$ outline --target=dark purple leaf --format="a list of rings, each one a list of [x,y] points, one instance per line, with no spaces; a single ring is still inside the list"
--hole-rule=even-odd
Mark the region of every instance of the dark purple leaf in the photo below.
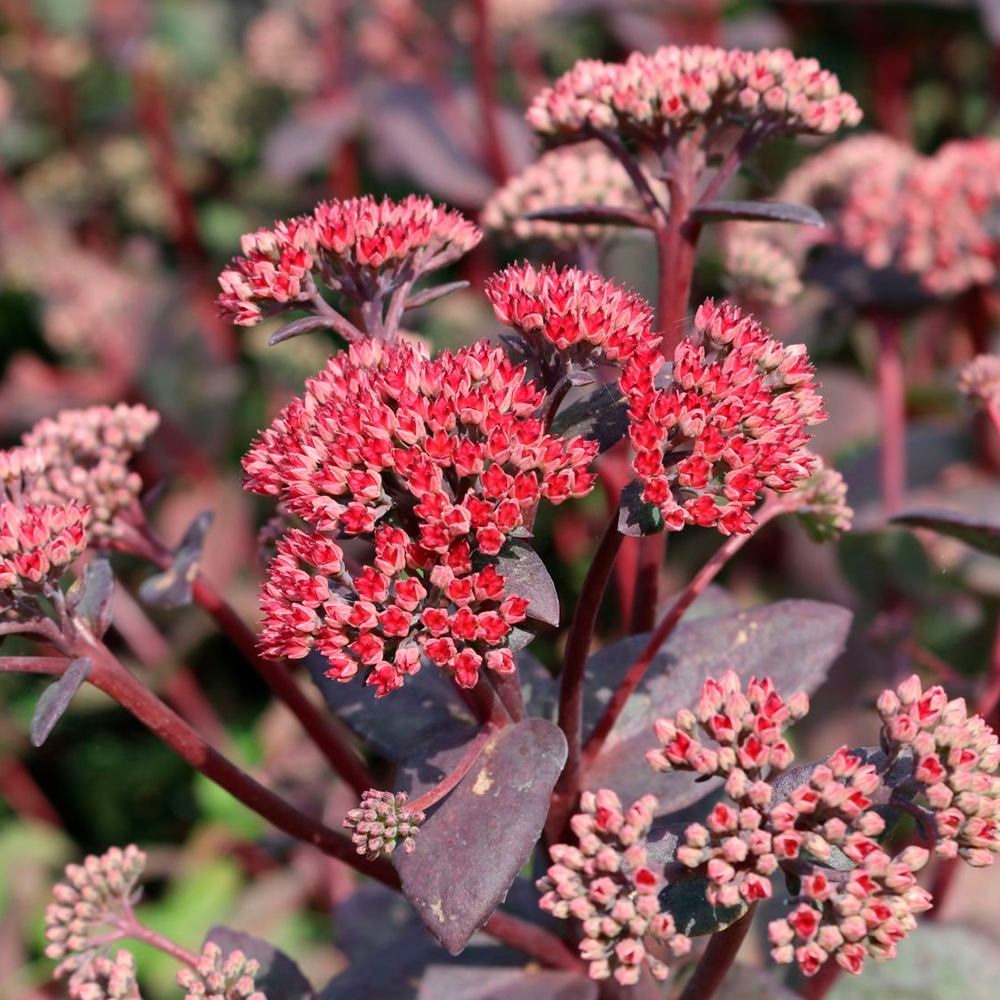
[[[225,956],[238,949],[249,958],[259,962],[260,970],[255,977],[256,988],[270,1000],[311,1000],[316,996],[311,985],[298,966],[292,959],[269,943],[253,936],[221,925],[215,925],[209,931],[206,940],[215,943]]]
[[[435,965],[428,968],[417,994],[417,1000],[598,1000],[598,982],[570,972],[546,970],[531,971],[513,968],[468,968]]]
[[[506,578],[505,596],[514,595],[528,599],[530,603],[527,609],[527,615],[534,620],[554,626],[559,625],[560,611],[558,595],[553,581],[540,557],[528,543],[519,539],[512,539],[505,545],[498,558],[497,570]]]
[[[139,594],[146,603],[159,608],[174,609],[188,605],[192,601],[194,583],[199,573],[205,539],[214,516],[210,510],[198,515],[190,525],[175,553],[172,566],[160,573],[146,579],[140,587]]]
[[[771,676],[782,694],[816,690],[843,648],[853,615],[847,609],[822,602],[789,600],[733,614],[682,622],[656,657],[609,737],[603,751],[587,775],[588,788],[611,787],[628,803],[650,791],[660,799],[659,814],[668,814],[696,802],[714,787],[712,783],[696,783],[688,773],[657,774],[645,763],[645,753],[656,744],[652,728],[656,719],[694,705],[705,680],[732,668],[746,681],[751,675]],[[622,640],[593,655],[588,662],[584,709],[586,729],[593,727],[614,690],[645,645],[649,635],[638,635]]]
[[[925,307],[932,299],[916,275],[903,272],[893,267],[875,269],[868,266],[860,255],[836,246],[823,246],[813,253],[807,263],[804,278],[822,284],[836,297],[857,306],[879,307],[907,312]]]
[[[268,342],[270,346],[275,346],[290,339],[321,329],[330,329],[332,325],[329,319],[318,315],[310,315],[291,322],[283,326],[271,336]]]
[[[588,225],[607,225],[651,229],[655,228],[653,220],[645,212],[617,207],[593,204],[595,205],[556,206],[527,213],[522,218],[528,220],[551,221],[565,224]]]
[[[689,876],[671,882],[659,895],[661,908],[673,916],[678,931],[690,937],[711,934],[726,928],[746,913],[748,906],[742,901],[734,907],[714,906],[707,901],[706,893],[709,883],[706,876]]]
[[[80,658],[73,661],[62,675],[44,690],[37,703],[29,728],[30,741],[34,747],[42,746],[84,682],[91,668],[90,658]]]
[[[112,619],[114,588],[114,576],[108,559],[98,558],[86,566],[83,573],[74,583],[67,593],[67,607],[77,617],[83,620],[96,638],[101,639],[110,625]]]
[[[556,726],[542,719],[529,719],[499,731],[487,743],[463,780],[439,803],[429,809],[414,852],[393,854],[405,895],[428,928],[452,955],[460,953],[474,932],[484,924],[506,896],[508,890],[535,847],[548,811],[550,794],[565,762],[567,749],[564,736]],[[420,777],[425,780],[432,773],[429,768]]]
[[[992,521],[980,515],[971,515],[953,511],[937,510],[914,510],[898,516],[892,519],[894,523],[910,527],[925,528],[957,539],[981,551],[991,555],[1000,555],[1000,522]]]
[[[783,202],[743,201],[716,201],[706,205],[696,206],[691,213],[692,217],[699,222],[714,222],[730,220],[739,220],[794,223],[823,228],[825,224],[823,217],[816,209],[810,206]]]
[[[339,682],[323,676],[329,665],[324,657],[314,651],[302,661],[324,698],[329,709],[359,736],[390,759],[397,760],[411,747],[420,733],[429,727],[443,727],[449,730],[457,725],[475,726],[475,719],[444,672],[426,660],[418,674],[406,678],[404,686],[382,699],[376,699],[372,689],[357,677],[348,682]]]
[[[356,90],[337,98],[297,106],[294,114],[275,128],[264,140],[264,173],[277,184],[288,184],[299,180],[316,169],[328,165],[334,152],[348,135],[358,127],[361,109]]]
[[[642,501],[643,484],[634,479],[622,490],[619,515],[618,529],[621,534],[632,537],[640,537],[660,532],[664,527],[662,515],[657,505]]]
[[[405,310],[415,309],[434,302],[452,293],[470,287],[470,282],[461,280],[431,287],[417,293],[405,302]]]

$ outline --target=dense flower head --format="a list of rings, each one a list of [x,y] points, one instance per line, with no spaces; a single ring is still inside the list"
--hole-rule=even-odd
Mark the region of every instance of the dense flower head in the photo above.
[[[961,857],[973,866],[989,866],[1000,851],[1000,778],[996,774],[1000,761],[1000,740],[981,716],[968,714],[964,698],[949,700],[940,685],[924,691],[918,676],[914,675],[893,690],[884,691],[877,704],[883,724],[883,742],[893,760],[906,749],[913,753],[913,778],[920,788],[919,799],[925,803],[937,837],[936,854],[946,858]]]
[[[53,890],[54,902],[47,908],[45,916],[46,956],[59,961],[55,974],[58,978],[71,973],[71,983],[92,981],[92,963],[106,943],[108,929],[118,929],[134,901],[136,885],[145,866],[146,855],[131,844],[123,850],[116,847],[99,856],[88,856],[82,865],[70,864],[65,869],[67,881],[56,885]]]
[[[694,332],[680,342],[675,352],[671,384],[659,389],[654,379],[663,362],[652,352],[638,352],[623,372],[620,384],[629,401],[630,436],[635,452],[633,470],[644,487],[643,499],[658,506],[668,530],[679,530],[689,523],[716,527],[724,534],[747,533],[754,524],[750,512],[765,488],[780,492],[793,490],[813,473],[816,459],[805,448],[810,436],[806,428],[825,419],[811,364],[802,345],[782,346],[753,319],[731,304],[706,301],[696,312]]]
[[[89,531],[93,544],[112,544],[122,533],[121,517],[136,506],[142,487],[141,477],[128,465],[158,427],[160,415],[142,405],[120,403],[113,407],[96,406],[85,409],[61,411],[55,418],[44,418],[22,437],[25,445],[39,449],[45,460],[45,467],[30,489],[29,498],[36,503],[86,505],[90,512]]]
[[[835,540],[851,529],[854,511],[847,503],[847,484],[839,471],[825,466],[820,458],[816,456],[813,475],[798,487],[794,495],[800,501],[795,509],[795,515],[813,540],[819,542]]]
[[[349,810],[343,822],[344,827],[352,830],[352,840],[359,854],[373,861],[381,854],[391,854],[400,843],[407,854],[415,849],[419,826],[425,817],[423,812],[406,808],[408,797],[405,792],[394,793],[370,788],[362,796],[359,807]]]
[[[483,238],[480,230],[456,211],[435,204],[431,199],[412,195],[399,202],[386,197],[379,201],[369,196],[343,201],[335,200],[319,204],[310,216],[301,216],[241,237],[242,254],[218,278],[222,291],[217,301],[222,315],[237,325],[253,326],[267,315],[305,303],[317,296],[317,285],[326,285],[358,303],[373,299],[377,295],[450,263],[471,250]]]
[[[779,307],[786,305],[799,295],[803,287],[796,262],[782,247],[753,234],[749,227],[742,226],[733,230],[724,247],[724,264],[727,280],[733,294],[741,299]]]
[[[118,949],[113,958],[102,954],[96,955],[85,971],[74,981],[69,984],[69,995],[72,1000],[142,1000],[136,977],[136,962],[133,954],[125,949]]]
[[[486,293],[499,320],[517,331],[529,344],[538,339],[552,346],[572,361],[590,363],[593,355],[614,363],[623,364],[639,352],[644,354],[658,347],[660,337],[652,331],[653,317],[651,306],[642,297],[607,280],[595,273],[567,267],[560,270],[550,264],[537,268],[526,262],[494,274],[486,283]]]
[[[548,150],[535,162],[513,177],[488,200],[481,214],[482,225],[499,232],[507,232],[520,240],[544,240],[552,244],[574,246],[583,240],[596,242],[606,240],[621,232],[621,227],[589,223],[584,225],[546,220],[530,220],[523,217],[531,213],[559,206],[592,205],[641,211],[643,206],[633,184],[621,163],[600,144],[595,142]]]
[[[68,568],[86,549],[88,509],[71,501],[62,505],[24,503],[20,506],[3,500],[0,504],[0,607],[6,607],[20,596],[42,594],[56,585]]]
[[[641,139],[654,135],[677,136],[698,126],[752,125],[771,131],[829,134],[857,124],[862,116],[854,97],[841,91],[837,76],[821,68],[815,59],[798,59],[787,49],[748,51],[701,46],[670,46],[662,47],[650,55],[634,51],[623,64],[583,59],[536,97],[526,116],[530,125],[544,137],[571,142],[591,134],[593,129],[614,129]]]
[[[366,341],[333,358],[253,444],[243,462],[249,491],[279,498],[287,511],[309,523],[315,531],[290,531],[281,543],[262,592],[264,623],[261,645],[266,656],[301,658],[314,647],[331,661],[329,676],[347,681],[364,665],[379,696],[396,688],[420,667],[421,654],[451,672],[462,686],[473,687],[482,664],[503,673],[514,669],[509,640],[512,626],[526,617],[527,601],[508,592],[496,558],[509,538],[523,534],[526,516],[542,498],[557,503],[588,493],[595,479],[587,469],[597,446],[579,437],[566,441],[546,433],[537,412],[546,397],[502,351],[484,342],[430,359],[414,346]],[[374,564],[350,573],[333,536],[371,536],[375,547]]]
[[[965,365],[959,374],[958,387],[962,394],[972,400],[986,404],[1000,402],[1000,357],[989,354],[979,354]]]
[[[184,1000],[266,1000],[265,995],[256,989],[254,978],[260,971],[259,962],[246,956],[241,950],[233,950],[227,956],[215,942],[207,941],[204,946],[195,968],[183,968],[176,973],[176,982],[185,992]]]
[[[554,844],[548,849],[553,863],[536,885],[543,893],[539,906],[559,919],[574,918],[582,923],[583,937],[579,945],[580,956],[589,964],[589,975],[595,979],[613,977],[625,986],[637,983],[644,964],[657,979],[666,979],[669,967],[646,948],[645,938],[664,945],[676,956],[685,955],[691,948],[691,940],[678,932],[672,915],[662,912],[658,895],[663,882],[648,866],[646,839],[658,804],[654,796],[646,795],[625,812],[617,795],[606,788],[596,792],[583,792],[580,813],[572,817],[570,825],[578,845]]]

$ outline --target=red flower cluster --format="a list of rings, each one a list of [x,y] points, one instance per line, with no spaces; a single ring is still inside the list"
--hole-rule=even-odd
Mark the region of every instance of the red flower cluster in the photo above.
[[[311,216],[302,216],[244,236],[241,241],[243,253],[218,278],[223,291],[217,301],[222,315],[237,325],[252,326],[266,316],[314,299],[318,284],[323,284],[357,302],[365,302],[405,281],[409,283],[465,254],[481,240],[482,232],[459,213],[434,204],[430,198],[411,196],[398,203],[387,197],[379,201],[367,196],[347,201],[332,201],[318,205]]]
[[[121,403],[114,407],[96,406],[87,409],[62,411],[54,418],[43,419],[23,436],[24,445],[38,449],[45,457],[45,467],[30,488],[28,496],[34,503],[60,505],[71,503],[88,507],[90,512],[89,531],[92,544],[107,545],[120,538],[124,530],[122,516],[137,504],[142,485],[141,477],[129,468],[129,463],[158,427],[160,415],[142,405],[131,406]]]
[[[27,502],[19,507],[7,500],[0,503],[0,607],[8,607],[16,598],[29,594],[40,594],[55,586],[65,571],[86,549],[88,509],[71,502],[65,505],[37,505]]]
[[[949,700],[940,685],[923,691],[918,677],[914,674],[894,691],[886,690],[879,699],[878,707],[883,723],[883,737],[893,758],[910,748],[914,756],[914,779],[919,783],[921,800],[925,801],[938,837],[936,853],[945,858],[960,856],[972,866],[989,866],[1000,851],[1000,778],[996,773],[1000,764],[1000,739],[979,715],[969,716],[964,699]]]
[[[622,288],[594,273],[567,267],[560,271],[550,264],[537,269],[527,263],[512,266],[492,276],[486,284],[486,293],[499,320],[518,331],[530,344],[539,337],[577,363],[592,363],[595,353],[606,361],[623,364],[640,351],[653,351],[661,340],[652,330],[653,317],[651,307],[640,295]]]
[[[307,382],[304,397],[293,400],[254,444],[243,461],[249,491],[281,498],[286,509],[318,529],[313,533],[291,531],[281,543],[262,593],[264,628],[261,643],[266,656],[302,657],[314,646],[331,660],[330,677],[348,681],[362,665],[372,668],[368,680],[381,696],[402,684],[405,675],[419,670],[421,652],[467,687],[475,685],[482,663],[504,673],[514,668],[508,639],[513,624],[524,619],[528,601],[508,593],[496,559],[508,538],[523,528],[525,516],[542,498],[557,503],[588,493],[595,479],[587,470],[597,446],[579,437],[567,441],[547,435],[536,413],[546,397],[502,351],[484,342],[431,360],[411,345],[366,341],[330,359],[325,370]],[[375,564],[348,575],[341,550],[323,532],[374,536]]]
[[[816,461],[805,447],[809,437],[806,427],[824,420],[811,363],[801,346],[782,347],[757,322],[730,304],[707,300],[696,313],[694,333],[681,342],[675,351],[672,384],[660,390],[653,379],[663,361],[653,352],[640,352],[627,366],[619,382],[629,401],[630,436],[636,453],[632,468],[644,486],[643,499],[660,508],[667,530],[679,530],[687,524],[715,526],[724,534],[749,532],[753,523],[750,512],[764,488],[787,492],[809,477]]]
[[[571,818],[571,828],[580,845],[554,844],[549,851],[553,864],[536,884],[543,893],[539,906],[557,918],[581,920],[584,936],[579,945],[580,956],[589,963],[590,978],[605,979],[612,975],[625,986],[637,983],[644,964],[659,981],[667,978],[669,967],[647,951],[643,938],[649,937],[667,946],[676,957],[690,952],[691,940],[677,931],[673,917],[661,911],[658,895],[663,883],[647,865],[646,839],[658,804],[654,796],[645,796],[624,813],[620,799],[613,791],[603,789],[595,793],[585,791],[581,797],[581,812]]]
[[[664,46],[651,55],[635,52],[623,64],[584,59],[538,95],[527,113],[528,123],[543,136],[573,141],[598,128],[616,129],[627,135],[648,138],[650,133],[675,137],[699,125],[748,127],[770,130],[830,135],[843,126],[856,126],[862,116],[854,97],[841,91],[837,76],[821,68],[815,59],[797,59],[786,49],[751,52],[700,46]]]

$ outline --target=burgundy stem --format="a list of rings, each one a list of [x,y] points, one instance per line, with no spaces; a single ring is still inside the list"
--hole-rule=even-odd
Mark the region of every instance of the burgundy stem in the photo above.
[[[484,932],[549,967],[558,968],[585,974],[586,966],[572,951],[563,940],[534,923],[523,920],[503,911],[496,911],[482,928]]]
[[[806,981],[800,993],[803,1000],[824,1000],[841,973],[841,967],[833,960],[829,960],[822,965],[817,973]]]
[[[877,336],[877,378],[882,435],[880,457],[880,476],[884,517],[888,519],[898,513],[902,504],[906,481],[905,458],[905,385],[902,361],[900,318],[895,314],[879,312],[872,316]]]
[[[581,751],[583,716],[584,682],[587,659],[601,603],[613,570],[614,563],[624,537],[618,530],[618,510],[616,506],[612,512],[586,576],[574,616],[569,629],[561,674],[558,723],[565,735],[568,746],[567,762],[556,786],[546,827],[550,836],[558,836],[578,793],[581,774]]]
[[[757,527],[753,534],[733,535],[720,547],[690,582],[687,588],[674,602],[614,693],[583,749],[583,769],[589,768],[599,754],[607,737],[616,723],[623,708],[635,691],[657,654],[674,630],[686,611],[732,557],[770,520],[792,508],[788,502],[769,497],[757,515]]]
[[[484,134],[484,149],[487,166],[496,184],[501,185],[505,183],[510,174],[500,126],[500,109],[497,102],[496,85],[496,73],[490,19],[490,0],[473,0],[472,4],[476,20],[473,46],[474,76]]]
[[[751,907],[741,918],[724,930],[712,935],[691,977],[680,995],[679,1000],[710,1000],[715,994],[733,964],[752,923],[756,907]]]

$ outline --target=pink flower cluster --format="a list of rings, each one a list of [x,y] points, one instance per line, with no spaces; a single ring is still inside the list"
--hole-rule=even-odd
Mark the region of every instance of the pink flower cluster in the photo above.
[[[728,283],[733,294],[742,301],[757,302],[778,307],[786,305],[801,293],[803,286],[800,280],[796,261],[778,245],[753,234],[749,223],[732,227],[724,246],[724,264]]]
[[[700,46],[663,46],[651,55],[634,51],[623,64],[584,59],[537,96],[527,114],[528,123],[544,137],[573,141],[593,133],[593,129],[613,129],[642,140],[661,135],[674,138],[698,126],[752,126],[760,130],[826,134],[858,124],[862,116],[854,97],[842,92],[836,75],[822,69],[815,59],[798,59],[786,49],[751,51]]]
[[[847,504],[847,485],[839,471],[826,467],[818,456],[815,456],[814,473],[794,492],[798,502],[794,512],[797,518],[812,539],[817,542],[835,540],[851,528],[854,511]]]
[[[83,978],[69,984],[69,995],[72,1000],[142,1000],[136,976],[136,962],[133,954],[125,949],[118,949],[113,959],[107,955],[97,955],[93,960]]]
[[[825,419],[812,366],[802,346],[782,347],[754,320],[730,304],[707,300],[696,312],[695,329],[675,350],[672,384],[657,389],[654,380],[662,361],[654,352],[638,352],[623,372],[620,385],[629,401],[630,436],[635,452],[633,470],[644,486],[643,499],[660,508],[667,530],[679,530],[689,523],[716,527],[724,534],[747,533],[754,524],[750,512],[765,488],[781,492],[792,490],[811,475],[816,459],[804,448],[810,438],[806,428]]]
[[[583,936],[579,946],[580,956],[589,963],[589,975],[596,980],[612,976],[624,986],[637,983],[644,964],[659,981],[667,978],[669,967],[646,948],[645,938],[666,946],[675,957],[690,951],[691,940],[677,931],[673,917],[661,911],[658,895],[663,883],[647,865],[646,839],[658,804],[654,796],[644,796],[625,813],[617,794],[604,788],[596,793],[586,792],[581,796],[581,812],[572,817],[570,826],[580,845],[555,844],[550,847],[551,866],[536,885],[543,892],[540,907],[559,919],[573,918],[582,922]]]
[[[271,314],[306,303],[318,295],[317,285],[325,285],[359,303],[371,300],[403,281],[411,283],[422,275],[442,267],[471,250],[482,239],[482,232],[459,213],[434,204],[430,198],[410,196],[400,202],[368,197],[319,204],[310,216],[302,216],[244,236],[241,242],[243,253],[218,278],[222,291],[217,301],[222,315],[237,325],[251,326]]]
[[[352,840],[359,854],[372,861],[381,854],[391,854],[400,841],[405,852],[410,853],[415,849],[419,826],[425,817],[423,812],[406,808],[407,796],[404,792],[394,793],[371,788],[362,795],[359,807],[349,810],[343,822],[344,827],[352,830]]]
[[[893,759],[907,749],[912,751],[914,761],[913,778],[919,784],[921,800],[925,801],[937,833],[936,854],[946,858],[961,857],[972,866],[990,866],[1000,849],[1000,778],[996,773],[1000,763],[1000,739],[979,715],[969,716],[964,699],[949,700],[941,686],[934,686],[923,692],[919,677],[913,675],[894,691],[886,690],[878,700],[878,710],[883,722],[883,737]]]
[[[184,1000],[266,1000],[265,995],[257,989],[254,981],[260,970],[259,961],[249,958],[240,950],[235,950],[226,955],[216,943],[208,941],[204,946],[195,968],[182,968],[176,975],[176,982],[185,992]]]
[[[964,366],[959,374],[958,389],[968,398],[983,404],[1000,403],[1000,357],[989,354],[982,354],[977,356]]]
[[[592,205],[641,211],[643,206],[623,165],[597,141],[547,151],[535,162],[513,177],[488,200],[481,214],[482,224],[489,229],[510,234],[520,240],[542,240],[562,246],[574,246],[582,240],[593,242],[607,240],[623,232],[621,227],[591,223],[582,225],[568,222],[525,219],[529,213],[560,206]],[[666,201],[666,192],[662,191],[660,199]],[[652,186],[658,183],[647,177]]]
[[[267,656],[301,658],[313,646],[330,660],[329,677],[347,681],[363,666],[371,668],[368,681],[380,696],[402,685],[404,677],[419,670],[421,653],[471,688],[483,664],[503,673],[514,669],[508,642],[512,626],[525,618],[528,600],[509,594],[497,558],[509,538],[523,532],[526,517],[542,498],[557,503],[589,493],[595,479],[588,469],[597,445],[578,437],[567,441],[546,434],[537,413],[546,397],[504,353],[484,342],[430,359],[413,346],[365,341],[330,359],[324,372],[307,381],[305,395],[292,401],[254,443],[243,462],[249,491],[280,498],[286,510],[311,524],[315,532],[291,531],[279,545],[260,599],[265,618],[260,647]],[[348,573],[341,549],[325,533],[374,536],[374,565]]]
[[[60,505],[72,503],[88,507],[90,512],[89,533],[93,544],[106,546],[114,543],[124,532],[123,518],[136,508],[142,487],[141,477],[129,468],[131,461],[158,427],[160,415],[142,405],[131,406],[120,402],[114,407],[96,406],[85,409],[61,411],[55,418],[44,418],[23,436],[24,445],[39,449],[45,459],[45,467],[30,489],[29,496],[34,503]]]
[[[594,357],[622,365],[639,352],[651,352],[659,345],[660,337],[652,331],[653,318],[651,306],[639,295],[614,284],[595,273],[568,267],[559,270],[550,264],[536,269],[526,261],[493,275],[486,284],[486,293],[499,320],[517,331],[530,345],[540,340],[566,355],[571,362],[593,364]]]

